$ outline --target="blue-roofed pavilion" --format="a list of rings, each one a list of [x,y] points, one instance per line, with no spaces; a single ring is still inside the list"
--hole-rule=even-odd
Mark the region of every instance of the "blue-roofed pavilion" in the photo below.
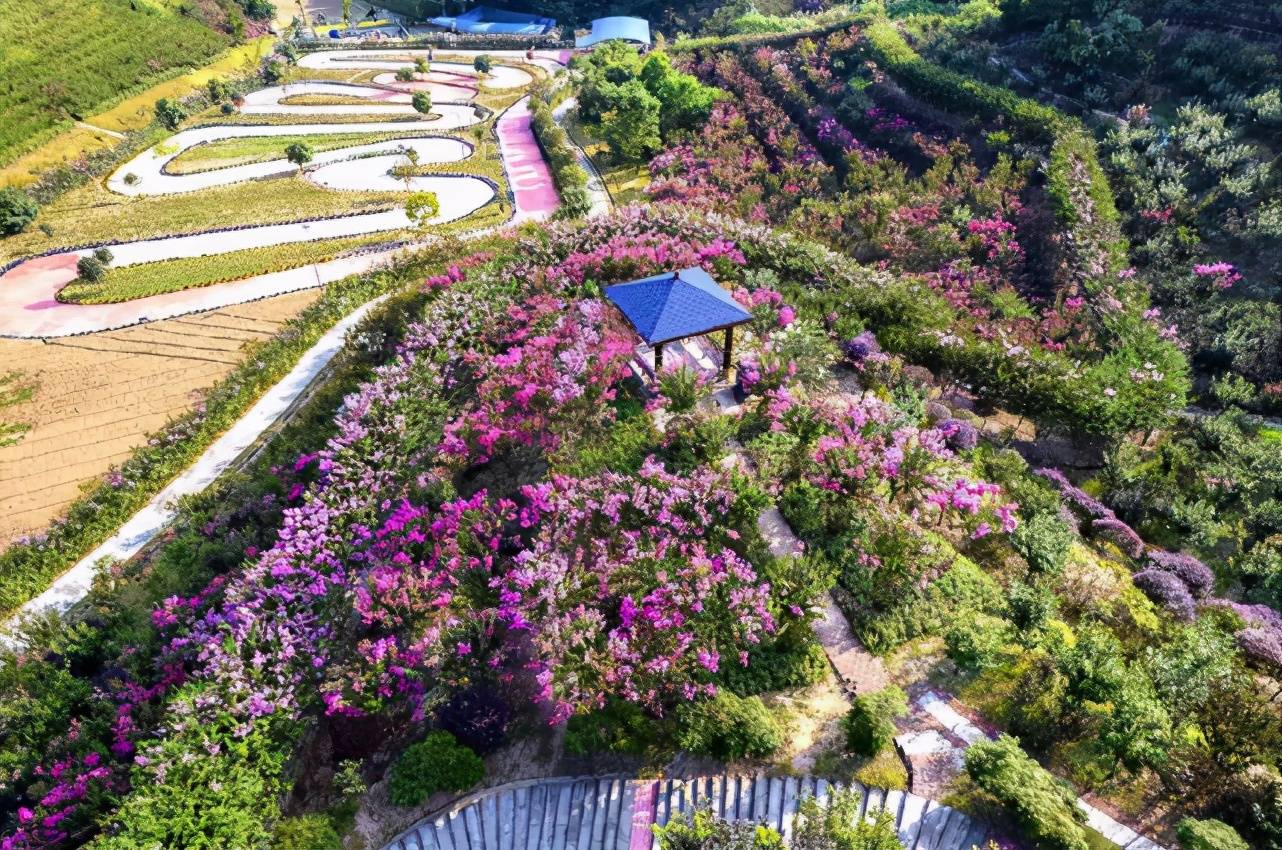
[[[613,16],[592,20],[590,34],[576,37],[575,44],[576,48],[583,49],[592,47],[599,43],[611,40],[620,40],[642,44],[648,47],[651,43],[650,27],[647,20],[639,18],[623,16]]]
[[[752,315],[734,300],[730,294],[700,268],[694,267],[605,287],[605,295],[622,312],[643,340],[654,348],[656,369],[662,366],[662,347],[664,343],[725,330],[723,369],[729,369],[733,340],[733,328],[750,320]]]

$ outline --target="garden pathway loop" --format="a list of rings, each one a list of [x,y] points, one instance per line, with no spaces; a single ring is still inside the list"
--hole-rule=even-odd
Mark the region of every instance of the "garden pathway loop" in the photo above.
[[[425,819],[386,844],[381,850],[653,850],[659,846],[651,831],[651,824],[664,825],[683,813],[705,806],[726,819],[770,825],[790,840],[798,805],[809,796],[826,805],[834,788],[845,787],[820,778],[722,774],[681,779],[629,779],[618,777],[571,777],[522,782],[481,791],[458,801],[437,815]],[[989,836],[989,828],[959,811],[906,792],[868,788],[853,782],[849,787],[860,793],[859,815],[868,819],[881,810],[889,813],[904,850],[966,850],[983,845]]]
[[[77,277],[76,262],[93,251],[87,247],[24,260],[0,273],[0,336],[29,339],[62,337],[108,330],[200,312],[318,286],[378,267],[393,258],[399,249],[370,249],[298,268],[112,304],[66,304],[57,299],[58,292]],[[141,153],[116,170],[108,180],[109,189],[128,195],[188,192],[286,173],[296,167],[282,159],[182,175],[167,173],[165,165],[184,150],[219,139],[258,136],[367,132],[432,132],[463,127],[479,120],[470,103],[436,103],[432,120],[410,123],[402,121],[279,125],[224,125],[186,130]],[[267,246],[395,231],[411,225],[400,208],[381,212],[139,240],[109,245],[116,266],[213,255]],[[428,137],[354,146],[315,155],[310,178],[335,190],[375,188],[405,190],[385,173],[397,156],[390,151],[412,144],[423,163],[456,161],[471,155],[471,145],[457,140]],[[557,205],[551,179],[530,130],[525,101],[520,101],[501,116],[496,124],[501,159],[511,181],[515,205],[512,222],[549,217]],[[299,83],[257,91],[247,98],[245,112],[324,114],[379,111],[413,111],[399,100],[409,95],[372,86],[341,86],[343,93],[368,97],[370,105],[291,105],[280,101],[297,94],[328,93],[332,83]],[[416,176],[410,189],[436,191],[442,207],[434,224],[462,218],[494,199],[494,186],[481,178],[463,175]],[[488,88],[507,89],[524,85],[532,79],[527,70],[499,65],[479,84],[470,65],[434,61],[426,85],[453,85],[461,98],[470,99],[475,87],[450,81],[468,80]],[[394,49],[382,51],[364,50],[307,55],[300,65],[322,67],[329,59],[341,59],[347,68],[403,67],[407,62],[380,59],[414,52]],[[563,56],[557,51],[537,55],[533,64],[560,69]],[[496,60],[508,58],[502,51],[494,52]]]

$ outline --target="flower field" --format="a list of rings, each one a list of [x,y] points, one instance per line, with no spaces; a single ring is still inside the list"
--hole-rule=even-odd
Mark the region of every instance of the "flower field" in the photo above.
[[[733,94],[698,139],[663,152],[652,163],[651,199],[705,208],[732,206],[752,220],[782,224],[896,275],[904,299],[872,324],[881,339],[911,359],[957,376],[1003,407],[1026,414],[1049,426],[1117,433],[1160,421],[1188,390],[1185,368],[1160,319],[1112,255],[1116,232],[1093,235],[1100,247],[1092,257],[1066,255],[1091,244],[1086,234],[1064,243],[1054,222],[1095,203],[1089,195],[1050,204],[1029,178],[1034,163],[978,139],[956,137],[948,126],[918,123],[896,111],[907,106],[884,88],[884,73],[876,69],[876,35],[856,27],[815,42],[803,39],[793,47],[695,52],[690,65],[701,77]],[[828,312],[843,302],[835,291],[815,306]],[[842,69],[856,69],[854,94],[841,80]]]
[[[289,160],[323,186],[270,172],[283,144],[315,141],[318,151],[405,138],[398,125],[290,130],[289,108],[345,110],[346,96],[257,92],[275,136],[237,138],[235,109],[181,134],[172,174],[148,154],[134,157],[119,199],[97,180],[73,187],[39,211],[47,230],[6,239],[5,252],[85,241],[112,230],[106,199],[135,211],[134,236],[207,228],[214,215],[258,223],[315,218],[391,207],[398,195],[363,189],[442,176],[485,189],[483,202],[382,269],[335,282],[302,314],[49,530],[0,553],[0,607],[14,608],[116,527],[228,426],[328,326],[360,305],[369,310],[326,371],[215,485],[177,506],[177,519],[130,561],[103,565],[89,593],[63,616],[24,621],[0,654],[0,850],[396,847],[408,835],[482,784],[530,792],[550,775],[784,775],[887,787],[796,803],[805,816],[774,833],[702,812],[654,831],[657,850],[866,850],[945,845],[957,810],[1003,847],[1085,850],[1110,844],[1192,850],[1279,849],[1282,821],[1282,469],[1277,424],[1259,417],[1266,368],[1229,378],[1230,343],[1215,364],[1185,330],[1247,287],[1260,269],[1187,249],[1190,301],[1154,281],[1154,249],[1128,240],[1182,220],[1187,239],[1214,226],[1186,198],[1155,206],[1187,173],[1117,175],[1120,162],[1149,164],[1225,139],[1195,103],[1175,108],[1168,150],[1150,147],[1149,113],[1072,110],[1070,99],[1005,83],[1011,69],[975,57],[1028,56],[1010,32],[1057,51],[1022,76],[1045,82],[1111,44],[1096,31],[1080,42],[1052,0],[994,3],[773,7],[739,4],[689,13],[697,33],[640,53],[616,41],[555,66],[545,50],[517,77],[482,76],[478,107],[437,104],[454,137],[332,161],[295,148]],[[311,264],[372,241],[351,236],[155,262],[104,259],[60,297],[95,305]],[[701,291],[743,321],[670,341],[617,307],[615,284],[697,267],[725,292]],[[272,80],[347,79],[393,114],[374,65],[336,73],[369,50],[294,57],[286,45],[264,72]],[[458,849],[513,825],[494,796],[470,798]],[[547,847],[594,831],[583,802],[562,797]],[[1098,30],[1143,22],[1157,51],[1163,21],[1128,0]],[[892,828],[911,807],[937,821],[906,839]],[[234,166],[255,183],[184,192]],[[1249,217],[1259,184],[1222,183]],[[561,203],[514,211],[523,192]],[[875,799],[894,814],[864,819],[861,807]],[[1265,94],[1236,114],[1271,115]],[[636,795],[634,812],[673,806]],[[616,179],[635,174],[623,206]]]
[[[1173,654],[1195,627],[1171,593],[1205,594],[1208,580],[1194,561],[1130,545],[1123,529],[1069,522],[1059,496],[1017,459],[978,445],[969,422],[928,412],[910,392],[911,374],[868,333],[837,347],[820,321],[794,309],[779,292],[826,288],[812,261],[827,249],[752,224],[662,205],[560,226],[443,265],[381,321],[385,362],[354,384],[336,416],[312,415],[247,478],[187,511],[179,533],[136,571],[122,572],[97,605],[135,599],[76,639],[68,657],[29,658],[18,670],[43,694],[98,694],[61,703],[59,719],[24,722],[26,747],[10,756],[15,804],[9,846],[131,846],[209,841],[249,846],[266,840],[283,813],[276,802],[298,779],[289,765],[309,756],[317,728],[342,732],[342,758],[362,761],[405,744],[424,723],[444,724],[454,703],[503,707],[472,745],[490,749],[518,732],[517,718],[574,725],[598,712],[633,712],[663,740],[674,708],[813,681],[811,621],[830,587],[867,644],[884,652],[933,635],[981,678],[1016,675],[1044,652],[1058,665],[1075,657],[1045,643],[1065,628],[1104,653],[1120,638],[1082,612],[1064,544],[1113,577],[1144,640]],[[595,294],[603,284],[653,273],[672,264],[699,264],[731,286],[756,317],[736,351],[748,399],[737,416],[716,416],[669,377],[647,390],[630,374],[631,334]],[[1130,714],[1091,719],[1077,734],[1099,736],[1136,766],[1157,755],[1137,744]],[[806,555],[771,555],[756,520],[774,501],[806,542]],[[1025,620],[1008,596],[1028,585],[1061,600],[1063,621]],[[1158,702],[1148,720],[1169,716],[1155,667],[1132,670]],[[1018,697],[985,708],[1011,724],[1025,723]],[[744,445],[753,468],[724,469],[732,435]],[[1249,653],[1267,636],[1268,620],[1238,638]],[[1135,583],[1105,565],[1135,558]],[[178,812],[192,804],[205,814],[191,825]],[[875,274],[845,286],[880,290]],[[1230,643],[1220,662],[1242,670]],[[651,421],[652,410],[667,410],[663,433]],[[1175,607],[1163,615],[1144,594]],[[974,636],[979,623],[1002,641]]]

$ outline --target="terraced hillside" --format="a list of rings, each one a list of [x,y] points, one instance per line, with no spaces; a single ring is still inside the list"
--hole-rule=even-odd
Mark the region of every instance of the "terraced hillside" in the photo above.
[[[183,68],[197,66],[227,47],[232,40],[222,29],[227,23],[227,14],[213,2],[184,3],[181,9],[156,0],[86,0],[76,3],[35,0],[27,3],[6,4],[0,24],[0,105],[0,163],[5,163],[78,120],[104,108],[133,91],[155,83]]]

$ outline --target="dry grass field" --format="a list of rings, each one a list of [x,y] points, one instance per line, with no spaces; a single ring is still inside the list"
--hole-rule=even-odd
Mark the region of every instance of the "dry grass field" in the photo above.
[[[321,290],[311,290],[123,330],[48,341],[0,340],[0,360],[39,385],[31,400],[6,412],[6,418],[32,426],[19,444],[0,449],[0,549],[15,537],[42,529],[79,495],[81,485],[104,474],[172,416],[190,408],[205,390],[230,371],[240,360],[244,343],[265,339],[317,297]]]

